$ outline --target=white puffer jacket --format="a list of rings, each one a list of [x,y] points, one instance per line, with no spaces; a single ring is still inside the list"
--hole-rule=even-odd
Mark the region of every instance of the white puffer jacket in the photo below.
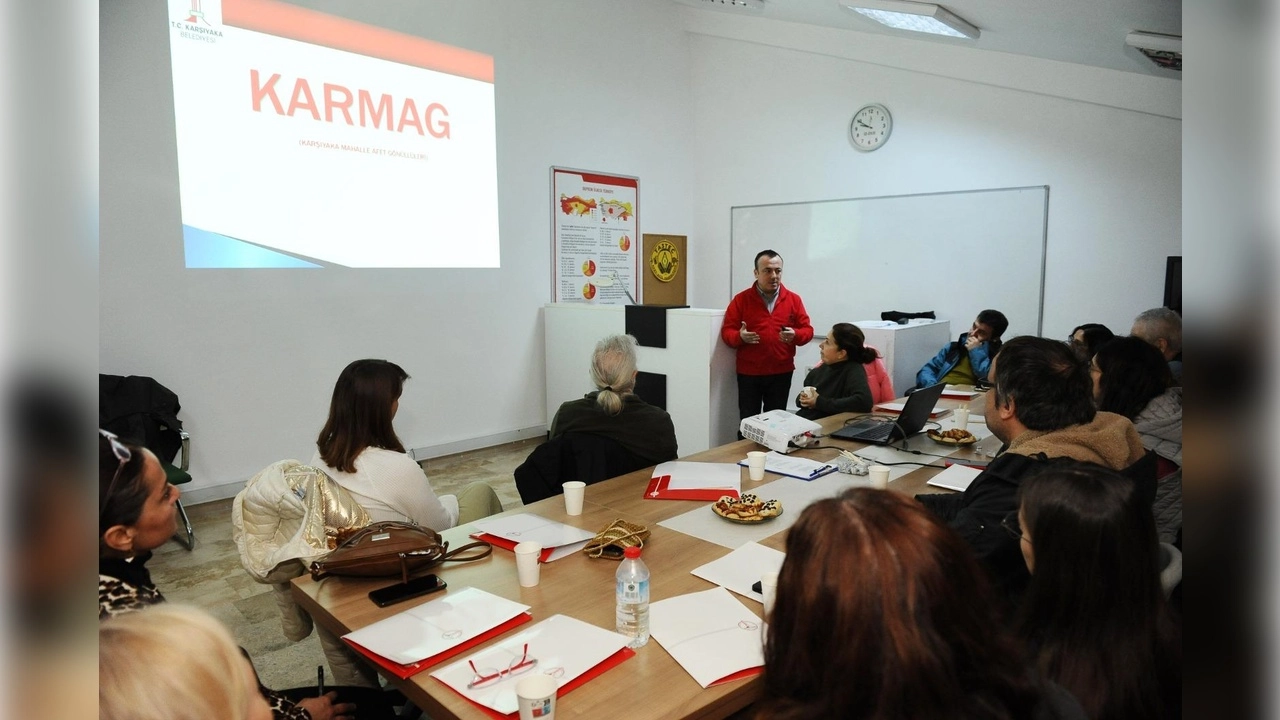
[[[286,460],[271,464],[252,478],[235,498],[232,507],[233,538],[246,571],[259,582],[275,584],[296,577],[312,561],[328,553],[334,546],[333,538],[340,529],[364,527],[371,521],[366,511],[342,488],[319,469],[294,460]]]
[[[252,478],[235,498],[232,507],[233,538],[245,569],[256,581],[271,585],[281,616],[283,633],[288,640],[299,641],[310,635],[314,625],[312,619],[292,598],[289,581],[305,573],[310,562],[329,553],[339,530],[362,527],[370,523],[370,517],[351,495],[319,469],[294,460],[285,460],[270,465]],[[322,647],[336,683],[343,686],[378,687],[376,673],[333,634],[320,627],[319,632]]]

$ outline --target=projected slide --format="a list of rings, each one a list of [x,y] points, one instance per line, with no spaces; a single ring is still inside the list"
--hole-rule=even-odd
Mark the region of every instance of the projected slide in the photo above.
[[[190,268],[352,267],[357,268],[486,268],[499,266],[493,66],[490,56],[268,0],[168,0],[181,207],[186,264]]]

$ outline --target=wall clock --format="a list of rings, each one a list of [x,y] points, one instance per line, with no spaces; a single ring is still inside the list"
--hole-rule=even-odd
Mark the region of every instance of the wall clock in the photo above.
[[[868,104],[857,111],[853,117],[850,127],[850,136],[855,148],[859,150],[868,152],[876,150],[884,144],[891,134],[893,122],[891,115],[885,106],[878,104]]]

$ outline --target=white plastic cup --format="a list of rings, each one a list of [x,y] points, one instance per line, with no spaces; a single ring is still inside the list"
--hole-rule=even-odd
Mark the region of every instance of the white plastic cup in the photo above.
[[[515,689],[520,720],[553,720],[554,718],[558,680],[546,674],[536,674],[520,679],[517,683]]]
[[[958,408],[953,411],[952,417],[955,429],[967,429],[970,412],[968,408]]]
[[[816,395],[817,391],[815,386],[805,386],[802,390],[802,394],[807,397],[811,397]]]
[[[749,476],[750,480],[755,481],[760,481],[764,479],[766,462],[766,453],[762,451],[751,451],[747,453]]]
[[[778,576],[778,572],[765,572],[761,578],[761,592],[763,596],[763,602],[766,622],[770,616],[771,616],[776,598],[776,592]]]
[[[514,549],[519,582],[522,587],[533,587],[539,585],[540,568],[539,557],[542,552],[542,547],[538,542],[526,541],[516,545]]]
[[[562,484],[566,513],[571,516],[582,515],[586,483],[581,481],[570,481]]]
[[[890,469],[889,467],[878,465],[874,465],[869,468],[869,475],[873,489],[874,488],[883,490],[888,488]]]

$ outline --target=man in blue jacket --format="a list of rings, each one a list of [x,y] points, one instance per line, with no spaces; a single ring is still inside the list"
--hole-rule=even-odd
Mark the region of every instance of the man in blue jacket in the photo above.
[[[979,313],[970,331],[961,334],[958,341],[949,343],[916,374],[916,388],[927,387],[942,382],[955,385],[974,385],[987,379],[991,363],[1002,344],[1000,338],[1008,326],[1008,320],[1000,311],[987,309]]]

